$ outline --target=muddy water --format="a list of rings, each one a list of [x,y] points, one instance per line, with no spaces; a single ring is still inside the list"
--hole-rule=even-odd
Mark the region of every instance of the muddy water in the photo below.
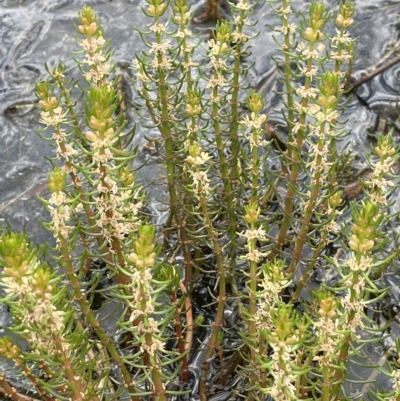
[[[50,166],[44,157],[53,157],[53,149],[36,135],[39,115],[32,102],[35,98],[33,91],[35,82],[48,77],[43,63],[53,66],[61,60],[69,67],[73,76],[77,69],[71,59],[71,52],[78,49],[74,39],[73,25],[76,21],[77,10],[85,4],[92,6],[102,19],[106,34],[111,40],[111,44],[115,49],[114,62],[129,63],[136,52],[140,52],[142,48],[138,35],[132,29],[133,25],[144,28],[147,23],[140,10],[147,3],[143,0],[100,0],[96,1],[68,0],[0,0],[0,214],[7,219],[15,230],[25,229],[35,242],[51,241],[51,237],[40,225],[39,220],[47,220],[48,216],[37,196],[47,197],[46,176]],[[361,170],[367,166],[363,152],[368,150],[374,137],[367,134],[383,120],[397,118],[392,105],[398,95],[400,66],[395,66],[357,90],[357,95],[349,101],[344,118],[348,120],[347,127],[352,133],[340,146],[352,150],[356,153],[354,164],[355,170]],[[354,35],[360,36],[357,46],[358,57],[354,67],[355,77],[360,77],[364,69],[377,62],[399,38],[397,19],[400,8],[399,1],[359,0],[356,19],[359,23]],[[274,64],[272,57],[277,55],[275,43],[269,25],[277,26],[278,22],[267,4],[260,0],[255,13],[259,20],[252,33],[261,32],[254,42],[250,61],[256,63],[248,78],[250,85],[256,88],[261,82],[268,81],[267,75]],[[271,119],[280,120],[279,113],[273,111],[274,107],[280,107],[275,97],[270,94],[271,81],[265,88],[265,98],[270,104]],[[154,178],[155,164],[153,160],[141,173],[144,181]],[[0,304],[0,326],[6,326],[9,318]],[[137,144],[142,150],[144,132],[148,134],[156,133],[138,129]],[[294,1],[293,9],[302,11],[311,1]],[[200,14],[204,1],[192,1],[194,9]],[[143,162],[149,154],[141,150],[138,162]],[[152,189],[154,196],[160,198],[164,195],[159,189]],[[325,0],[328,6],[335,7],[339,1]],[[393,303],[400,304],[396,295],[392,294]],[[398,283],[396,275],[391,277],[391,284]],[[206,31],[208,26],[196,27]]]

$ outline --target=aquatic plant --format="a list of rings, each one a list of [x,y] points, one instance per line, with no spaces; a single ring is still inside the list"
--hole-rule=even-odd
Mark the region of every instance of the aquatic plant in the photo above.
[[[336,11],[328,12],[322,3],[313,3],[298,27],[292,21],[293,14],[289,0],[271,4],[282,23],[274,29],[282,57],[276,64],[282,80],[282,109],[287,137],[279,139],[268,119],[262,94],[248,89],[245,78],[250,68],[245,63],[252,39],[248,32],[257,2],[242,0],[230,4],[231,20],[219,20],[207,42],[190,30],[193,16],[186,0],[148,0],[143,11],[150,23],[148,31],[136,29],[148,50],[133,57],[133,84],[139,99],[134,106],[149,128],[160,132],[153,138],[166,175],[156,184],[165,186],[168,196],[164,203],[169,215],[162,227],[154,227],[149,211],[147,189],[138,181],[135,160],[138,150],[132,146],[135,130],[126,117],[127,103],[100,20],[89,6],[80,10],[77,28],[79,51],[75,60],[81,72],[81,81],[68,76],[66,65],[46,66],[50,79],[36,84],[37,107],[41,110],[42,138],[52,142],[57,153],[47,182],[51,196],[42,200],[52,219],[44,225],[54,234],[56,247],[35,247],[25,233],[17,234],[4,227],[0,242],[2,302],[9,307],[13,320],[7,336],[0,339],[0,356],[9,359],[36,390],[30,399],[55,400],[206,400],[221,387],[231,389],[224,399],[273,400],[346,400],[356,395],[347,393],[348,373],[352,362],[371,369],[375,366],[361,354],[365,345],[382,341],[388,329],[377,325],[370,310],[389,292],[383,277],[398,255],[396,232],[388,231],[389,223],[397,218],[392,195],[398,186],[393,170],[399,155],[390,132],[380,136],[367,157],[371,169],[360,181],[360,196],[351,200],[344,190],[351,155],[338,151],[337,144],[347,135],[341,119],[355,43],[350,34],[356,5],[351,1],[342,2]],[[400,400],[399,371],[400,341],[394,354],[376,369],[391,378],[392,388],[383,390],[365,382],[365,389],[381,400]],[[27,400],[12,386],[10,373],[0,375],[0,389],[14,400]],[[329,269],[335,271],[335,278],[315,285],[313,277]],[[217,16],[218,3],[211,0],[213,17]],[[269,168],[273,156],[280,169]]]

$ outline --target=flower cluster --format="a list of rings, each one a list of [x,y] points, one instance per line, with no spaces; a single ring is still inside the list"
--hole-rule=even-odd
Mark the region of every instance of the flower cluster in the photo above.
[[[156,260],[156,252],[154,244],[155,232],[155,227],[148,225],[142,225],[139,228],[137,237],[133,244],[132,252],[127,257],[132,276],[132,281],[130,285],[131,303],[131,307],[132,311],[129,320],[135,324],[133,333],[138,339],[141,351],[155,357],[155,351],[164,351],[164,345],[157,335],[159,331],[157,323],[153,317],[155,311],[154,306],[151,270],[155,264]]]
[[[90,154],[94,164],[93,169],[97,175],[97,195],[95,199],[98,216],[97,224],[102,230],[104,237],[109,240],[116,238],[122,240],[129,233],[136,229],[138,220],[138,212],[142,206],[141,201],[134,201],[138,194],[132,191],[133,177],[126,168],[114,169],[114,157],[117,143],[119,139],[118,134],[114,128],[115,122],[112,115],[113,111],[112,107],[116,93],[106,84],[99,87],[91,86],[89,95],[93,100],[94,107],[86,110],[89,126],[93,131],[87,131],[86,137],[92,148]],[[123,187],[119,186],[117,182],[121,183]]]
[[[47,127],[53,127],[55,131],[52,135],[52,139],[56,142],[57,148],[56,152],[59,159],[63,159],[68,163],[77,152],[67,140],[68,135],[65,133],[65,129],[61,126],[68,121],[65,118],[67,113],[61,107],[60,102],[52,93],[50,86],[48,82],[41,82],[36,85],[36,96],[40,99],[38,104],[42,111],[40,114],[41,115],[40,122]],[[53,71],[56,73],[57,69]]]
[[[192,168],[189,172],[192,178],[194,189],[195,196],[199,198],[202,197],[206,197],[209,195],[209,191],[210,181],[207,175],[207,171],[201,170],[200,171],[200,167],[205,165],[211,158],[207,153],[202,151],[199,144],[196,142],[188,147],[189,156],[187,156],[186,161]]]
[[[88,65],[90,69],[84,75],[88,82],[92,81],[95,85],[99,85],[103,84],[106,78],[111,73],[111,65],[107,62],[109,58],[108,52],[104,55],[102,49],[106,46],[106,42],[103,36],[103,34],[96,20],[96,16],[91,8],[85,6],[79,14],[79,18],[81,25],[78,26],[78,31],[83,35],[87,37],[79,41],[79,43],[85,53],[85,58],[82,63]]]
[[[275,31],[283,33],[285,37],[283,43],[280,44],[283,51],[288,50],[292,47],[293,43],[292,37],[293,37],[297,30],[297,25],[289,22],[289,17],[293,14],[292,10],[290,6],[292,0],[284,0],[281,8],[276,11],[277,15],[281,18],[282,26],[275,28]]]
[[[390,189],[394,186],[393,182],[386,178],[389,177],[393,174],[393,166],[398,159],[392,136],[390,135],[380,135],[378,139],[378,143],[373,152],[379,157],[378,161],[374,162],[370,160],[372,171],[369,177],[364,180],[364,184],[369,188],[371,201],[383,206],[387,206],[387,197],[390,193]]]
[[[318,339],[318,350],[315,351],[316,356],[313,358],[320,366],[329,368],[333,366],[337,358],[338,345],[339,345],[344,337],[344,333],[339,330],[339,316],[337,312],[337,301],[330,293],[320,293],[320,307],[318,311],[319,318],[314,322],[313,326],[316,331],[316,336]]]
[[[20,325],[19,329],[24,337],[28,340],[32,349],[38,354],[43,353],[50,355],[57,348],[54,340],[55,336],[61,339],[65,330],[66,312],[60,309],[57,305],[61,295],[54,295],[57,288],[57,280],[47,267],[39,262],[36,250],[29,245],[28,240],[24,234],[13,234],[1,236],[0,245],[0,256],[4,269],[1,284],[4,288],[10,302],[18,301],[19,307],[18,319]],[[66,350],[69,345],[61,341],[61,347]]]
[[[301,345],[307,338],[306,332],[308,324],[303,321],[292,308],[292,305],[286,305],[282,302],[277,305],[277,308],[271,311],[271,318],[272,326],[269,331],[262,331],[262,335],[267,341],[272,350],[272,355],[270,355],[268,361],[263,361],[262,367],[267,369],[272,377],[270,384],[267,388],[261,390],[266,394],[270,395],[273,399],[283,401],[291,401],[299,398],[297,396],[296,379],[301,371],[295,364],[301,349]]]
[[[267,121],[267,116],[264,114],[257,115],[253,111],[250,116],[250,117],[246,115],[240,122],[241,125],[246,128],[250,128],[251,130],[245,138],[249,141],[250,149],[252,150],[259,147],[268,145],[269,142],[261,138],[263,134],[262,129],[263,124]]]
[[[347,266],[350,270],[349,274],[345,274],[343,279],[347,288],[347,292],[345,296],[341,298],[341,305],[343,309],[344,322],[343,325],[352,333],[356,333],[358,329],[364,329],[364,310],[365,306],[364,295],[371,285],[368,279],[374,263],[374,257],[372,252],[380,235],[379,228],[384,220],[385,216],[381,211],[379,205],[368,201],[361,203],[361,209],[353,208],[352,213],[353,220],[352,233],[349,239],[348,246],[353,252],[350,258],[347,262]],[[368,290],[374,292],[374,287]]]
[[[350,38],[350,33],[345,29],[351,28],[354,22],[353,17],[355,10],[355,5],[354,1],[347,1],[339,4],[339,11],[335,21],[337,27],[335,36],[331,38],[331,44],[332,48],[336,48],[336,51],[331,51],[330,58],[336,62],[335,70],[338,74],[342,65],[349,62],[353,59],[353,55],[354,39]]]
[[[214,71],[214,73],[209,79],[207,87],[214,90],[212,94],[215,98],[219,90],[225,87],[227,82],[225,78],[226,63],[226,59],[231,52],[230,43],[232,39],[232,26],[224,20],[222,23],[218,25],[215,37],[208,41],[209,49],[208,55],[210,66]]]
[[[271,311],[276,309],[279,303],[283,302],[280,293],[291,283],[284,275],[283,271],[285,267],[283,261],[279,260],[273,260],[275,261],[265,263],[261,268],[261,278],[259,281],[259,285],[262,289],[258,302],[258,307],[254,319],[257,327],[261,330],[270,331],[273,323],[271,319]]]
[[[53,234],[58,244],[64,239],[68,239],[72,227],[67,225],[71,216],[71,209],[68,203],[67,195],[65,194],[64,190],[66,186],[66,174],[60,168],[56,167],[48,176],[48,185],[49,189],[52,194],[50,198],[47,202],[47,206],[52,218],[51,222]]]

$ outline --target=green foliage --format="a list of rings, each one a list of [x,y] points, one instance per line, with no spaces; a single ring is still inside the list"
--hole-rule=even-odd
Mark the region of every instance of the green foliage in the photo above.
[[[41,400],[143,400],[208,399],[216,385],[232,386],[232,397],[249,400],[340,400],[349,399],[345,385],[350,361],[359,356],[365,344],[381,341],[367,308],[389,293],[382,278],[399,251],[391,249],[384,233],[391,218],[389,197],[397,187],[392,170],[399,156],[391,135],[381,136],[367,158],[372,172],[361,180],[363,196],[348,203],[339,185],[349,168],[349,156],[337,153],[337,143],[347,134],[340,123],[345,85],[352,62],[354,41],[350,36],[355,6],[352,1],[342,2],[337,11],[329,12],[322,3],[313,3],[299,26],[293,25],[290,0],[282,0],[274,9],[282,24],[274,30],[282,54],[283,116],[286,120],[287,140],[283,145],[265,137],[268,121],[263,97],[245,86],[248,69],[244,65],[252,38],[246,34],[256,2],[243,0],[230,4],[232,20],[219,20],[207,45],[189,30],[192,14],[186,0],[148,0],[143,10],[151,23],[148,31],[137,30],[148,51],[136,55],[131,67],[136,75],[132,83],[144,108],[138,112],[159,132],[158,143],[165,172],[168,218],[164,227],[155,227],[144,210],[149,200],[145,189],[138,183],[133,163],[138,152],[131,145],[135,130],[129,130],[121,91],[111,60],[111,51],[98,17],[89,6],[79,11],[78,45],[82,48],[76,61],[82,76],[81,82],[67,77],[64,64],[48,69],[50,79],[35,86],[43,125],[42,136],[53,143],[57,154],[48,178],[51,197],[42,200],[52,219],[46,225],[57,241],[47,264],[25,235],[4,231],[0,239],[1,283],[5,290],[1,302],[9,307],[13,318],[9,336],[0,339],[0,355],[12,361],[31,382]],[[392,378],[393,389],[375,394],[381,400],[400,399],[399,362],[388,360],[384,373]],[[314,288],[310,276],[329,268],[335,269],[337,280]],[[280,171],[270,171],[264,167],[272,150],[279,151]],[[5,378],[0,374],[0,386],[13,400],[23,400]],[[210,305],[198,305],[194,293],[206,286]],[[333,23],[337,35],[330,37],[325,31]],[[336,242],[339,253],[329,256],[329,248]],[[240,373],[239,384],[232,385],[235,372]],[[226,345],[230,338],[236,341],[235,349]],[[82,96],[72,97],[79,88]],[[228,322],[228,312],[236,319]]]

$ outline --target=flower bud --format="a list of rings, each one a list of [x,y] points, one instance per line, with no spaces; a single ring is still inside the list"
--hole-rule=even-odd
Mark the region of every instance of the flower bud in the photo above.
[[[316,30],[320,30],[325,26],[327,18],[326,19],[325,7],[323,3],[312,3],[310,7],[309,16],[310,14],[310,22],[309,20],[310,27]]]
[[[44,297],[48,294],[51,294],[53,287],[50,283],[51,275],[50,271],[43,268],[38,268],[34,273],[30,281],[31,287],[36,295],[39,297]]]
[[[246,215],[245,213],[244,220],[249,224],[253,224],[257,222],[259,218],[261,211],[257,204],[251,203],[243,208],[245,208]]]
[[[94,35],[97,31],[98,33],[98,26],[96,22],[96,16],[94,12],[91,7],[85,6],[84,6],[81,12],[78,14],[80,23],[82,23],[78,26],[78,30],[81,34],[89,36]]]
[[[131,171],[131,169],[127,166],[125,166],[121,168],[120,172],[120,176],[121,182],[124,187],[128,187],[132,185],[134,181],[135,177],[135,176]]]
[[[139,227],[138,236],[133,244],[134,251],[127,258],[135,265],[139,268],[146,267],[151,267],[155,264],[156,256],[154,241],[155,237],[155,227],[151,225],[143,225]]]
[[[318,104],[324,107],[332,107],[335,103],[337,99],[335,96],[330,96],[328,97],[324,96],[320,96],[318,99]]]
[[[226,53],[230,48],[227,43],[223,42],[225,43],[222,43],[219,49],[219,53],[220,55]]]
[[[334,96],[337,94],[339,87],[339,75],[333,72],[326,72],[322,75],[321,80],[321,82],[319,86],[320,92],[326,97]]]
[[[377,155],[381,157],[383,159],[385,159],[393,155],[396,151],[394,147],[393,138],[389,135],[380,135],[378,139],[378,146],[374,149]]]
[[[62,171],[59,167],[55,167],[53,171],[48,174],[48,187],[51,193],[52,192],[57,192],[62,191],[65,189],[66,185],[66,173]]]
[[[339,14],[336,19],[336,23],[341,27],[346,28],[350,26],[355,21],[351,18],[345,18],[340,14]]]
[[[8,235],[3,235],[0,239],[0,259],[1,263],[4,267],[3,272],[6,276],[17,278],[21,278],[26,275],[29,270],[29,266],[34,254],[29,244],[28,239],[25,234],[11,233]]]
[[[94,116],[91,116],[89,120],[89,123],[90,127],[98,131],[101,131],[104,126],[104,122],[103,124],[99,119]]]
[[[129,261],[130,261],[134,264],[136,264],[138,262],[139,258],[137,254],[133,253],[129,254],[128,257]]]
[[[199,114],[200,114],[201,110],[201,106],[199,105],[193,106],[189,104],[187,104],[185,109],[187,114],[190,116],[195,116]]]
[[[115,132],[113,128],[108,128],[104,133],[104,137],[106,138],[110,138],[114,135],[114,131]]]
[[[0,338],[0,355],[1,355],[9,359],[17,359],[20,354],[19,348],[15,345],[13,343],[10,337],[6,336],[2,338]]]
[[[41,100],[39,102],[39,106],[45,111],[47,111],[55,109],[58,105],[59,103],[55,97],[53,96],[52,98],[48,97],[47,99]]]
[[[346,19],[353,17],[355,10],[355,5],[354,1],[348,1],[345,3],[341,3],[339,6],[339,14],[340,14]]]
[[[91,142],[96,142],[94,141],[98,140],[98,136],[94,133],[90,131],[88,131],[85,135],[87,140]]]
[[[182,25],[186,25],[190,18],[190,12],[185,12],[181,15],[175,15],[173,18],[174,22],[177,24]]]
[[[97,32],[98,28],[96,22],[92,22],[89,26],[90,27],[86,28],[86,33],[89,35],[93,35]]]
[[[292,338],[293,329],[295,325],[296,316],[296,312],[292,309],[292,305],[279,304],[278,309],[275,313],[271,313],[271,319],[275,327],[275,331],[272,331],[272,337],[269,339],[278,344],[282,343],[284,345],[292,342]]]
[[[318,36],[317,31],[310,27],[307,27],[304,33],[304,38],[311,42],[314,42],[318,40]]]
[[[43,81],[38,83],[35,86],[36,96],[40,99],[46,99],[50,97],[51,95],[49,84],[48,82]]]
[[[320,300],[320,308],[318,312],[320,316],[325,318],[332,319],[336,316],[336,311],[337,305],[333,297],[329,297]]]
[[[324,4],[322,3],[313,2],[310,6],[309,13],[311,19],[321,19],[323,16],[325,8]]]
[[[264,102],[262,101],[261,94],[255,92],[251,92],[248,99],[248,105],[251,111],[255,113],[256,113],[262,110],[264,106]]]
[[[380,210],[379,205],[372,202],[363,202],[361,210],[353,207],[352,214],[354,223],[352,229],[353,233],[350,237],[348,245],[354,251],[358,253],[363,253],[371,251],[375,245],[374,239],[379,235],[378,228],[384,217]]]
[[[223,19],[221,23],[217,25],[216,30],[216,40],[221,43],[227,44],[231,39],[231,26],[225,21]]]
[[[154,5],[150,4],[147,10],[147,13],[151,16],[155,17],[159,17],[162,16],[165,10],[165,4]],[[154,2],[157,3],[157,1]]]
[[[332,208],[337,208],[342,202],[342,191],[338,191],[329,198],[329,206]]]

